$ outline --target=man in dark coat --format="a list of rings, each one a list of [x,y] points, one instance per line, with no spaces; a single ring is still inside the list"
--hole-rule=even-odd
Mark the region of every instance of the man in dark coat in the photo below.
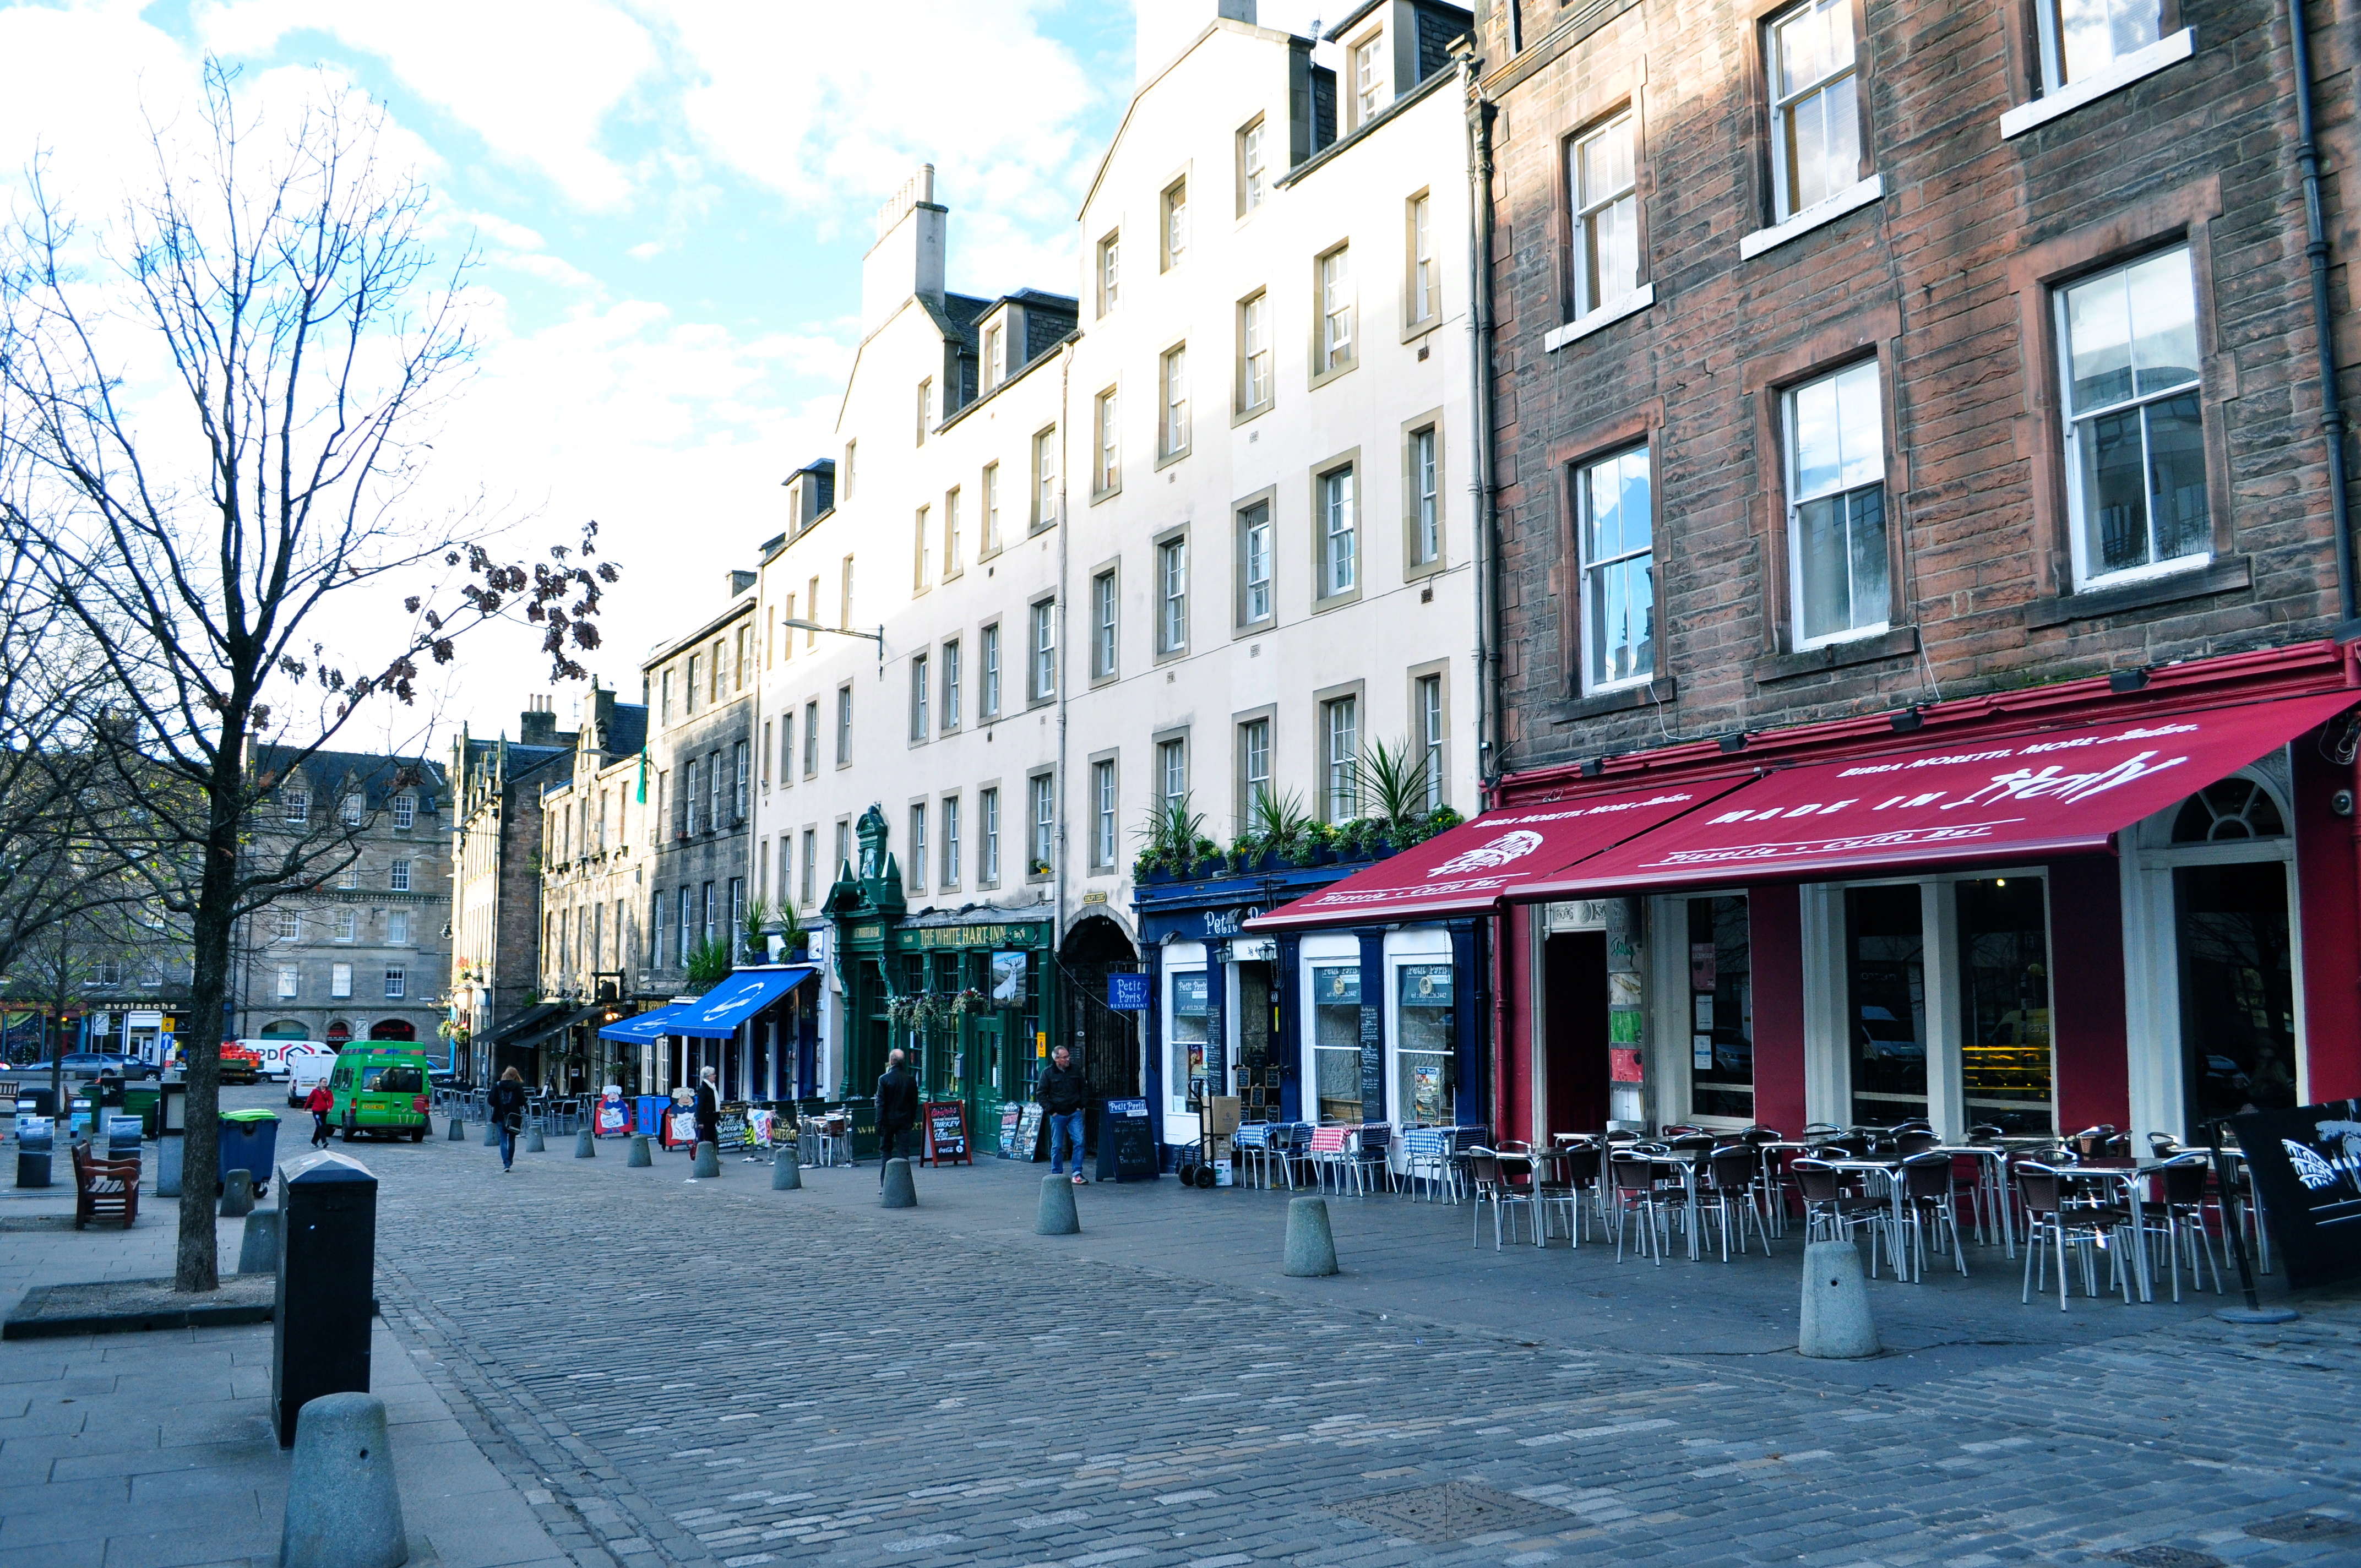
[[[1047,1115],[1050,1135],[1051,1175],[1060,1174],[1063,1152],[1071,1148],[1073,1183],[1083,1184],[1087,1179],[1084,1170],[1084,1124],[1090,1089],[1082,1072],[1073,1063],[1071,1049],[1061,1043],[1053,1053],[1049,1066],[1042,1071],[1036,1094]]]
[[[512,1169],[517,1137],[528,1104],[528,1094],[518,1069],[512,1066],[504,1069],[488,1095],[488,1114],[498,1128],[503,1173]]]
[[[898,1048],[889,1052],[887,1069],[878,1080],[876,1091],[877,1122],[880,1153],[881,1187],[884,1164],[895,1157],[899,1138],[916,1127],[920,1111],[917,1080],[905,1067],[906,1054]]]
[[[714,1144],[719,1153],[719,1104],[715,1069],[708,1067],[702,1069],[695,1089],[693,1117],[697,1142]]]

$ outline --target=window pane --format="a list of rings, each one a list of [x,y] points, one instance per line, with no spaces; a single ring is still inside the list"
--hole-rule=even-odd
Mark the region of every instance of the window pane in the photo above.
[[[2076,428],[2080,464],[2079,497],[2090,567],[2100,574],[2147,565],[2142,421],[2136,409],[2083,421]]]
[[[2147,396],[2199,379],[2193,281],[2187,250],[2176,249],[2136,264],[2126,271],[2129,316],[2136,334],[2133,346],[2137,395]]]
[[[1926,999],[1920,892],[1916,884],[1847,890],[1848,959],[1851,1118],[1857,1124],[1880,1126],[1926,1115],[1927,1089],[1925,1017]]]
[[[1883,520],[1882,486],[1850,492],[1845,499],[1848,523],[1850,577],[1850,627],[1858,628],[1879,624],[1889,620],[1890,583],[1888,576],[1887,536]]]
[[[1850,629],[1849,554],[1844,537],[1846,507],[1843,497],[1829,497],[1796,508],[1799,590],[1799,619],[1806,640],[1831,636]]]
[[[2112,274],[2066,291],[2070,407],[2077,411],[2104,407],[2131,396],[2129,300],[2123,274]]]
[[[2047,1135],[2056,1131],[2052,1092],[2050,1002],[2044,888],[2041,879],[2018,877],[1960,883],[1956,888],[1961,969],[1962,1085],[1968,1122],[1997,1124],[2010,1135]]]
[[[1687,900],[1688,981],[1690,1015],[1686,1020],[1691,1047],[1691,1113],[1753,1119],[1750,927],[1747,901],[1742,895]]]
[[[1360,1017],[1360,972],[1356,965],[1319,966],[1312,969],[1316,1117],[1323,1124],[1358,1124],[1362,1119],[1359,1036]]]
[[[2166,561],[2205,553],[2210,546],[2202,420],[2197,394],[2192,391],[2147,406],[2146,413],[2155,558]]]

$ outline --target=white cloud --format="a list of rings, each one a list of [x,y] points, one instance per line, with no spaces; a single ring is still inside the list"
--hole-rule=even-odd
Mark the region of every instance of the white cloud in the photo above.
[[[263,56],[308,33],[323,33],[346,47],[379,56],[412,89],[479,134],[497,155],[543,172],[581,207],[609,210],[630,196],[632,179],[603,148],[607,123],[658,60],[646,31],[617,8],[595,0],[408,0],[398,5],[373,0],[213,0],[197,7],[192,18],[204,47],[230,57]]]

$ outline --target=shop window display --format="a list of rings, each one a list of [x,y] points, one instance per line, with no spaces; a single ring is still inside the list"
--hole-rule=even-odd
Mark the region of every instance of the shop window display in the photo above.
[[[1360,1074],[1360,970],[1356,964],[1318,965],[1312,969],[1314,1077],[1318,1120],[1323,1124],[1358,1124],[1363,1119]]]
[[[1927,1114],[1927,1077],[1923,923],[1919,887],[1914,884],[1849,888],[1846,893],[1851,1119],[1858,1124],[1884,1126]]]
[[[1455,1060],[1453,1034],[1454,972],[1449,963],[1405,965],[1397,970],[1398,992],[1395,1114],[1403,1125],[1453,1125],[1455,1099]]]
[[[1208,977],[1204,970],[1176,971],[1171,978],[1172,994],[1170,1036],[1170,1091],[1175,1111],[1190,1111],[1215,1088],[1207,1081],[1208,1004]]]
[[[1997,1125],[2011,1135],[2047,1135],[2056,1132],[2045,883],[2039,877],[2006,877],[1960,882],[1956,886],[1960,955],[1962,1087],[1968,1122]]]
[[[1748,904],[1742,895],[1687,900],[1691,1114],[1754,1120],[1752,1024]]]

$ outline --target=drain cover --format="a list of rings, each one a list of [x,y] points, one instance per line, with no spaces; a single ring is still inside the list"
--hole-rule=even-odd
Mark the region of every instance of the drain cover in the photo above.
[[[2249,1524],[2245,1527],[2246,1533],[2261,1539],[2282,1542],[2293,1542],[2350,1537],[2361,1534],[2361,1523],[2353,1519],[2310,1512],[2301,1512]]]
[[[2153,1545],[2117,1552],[2111,1554],[2113,1560],[2140,1568],[2228,1568],[2222,1559],[2204,1552],[2165,1545]]]
[[[1543,1532],[1567,1528],[1574,1520],[1565,1511],[1491,1488],[1468,1483],[1451,1482],[1353,1498],[1323,1505],[1329,1510],[1424,1544],[1444,1545],[1499,1531]]]

